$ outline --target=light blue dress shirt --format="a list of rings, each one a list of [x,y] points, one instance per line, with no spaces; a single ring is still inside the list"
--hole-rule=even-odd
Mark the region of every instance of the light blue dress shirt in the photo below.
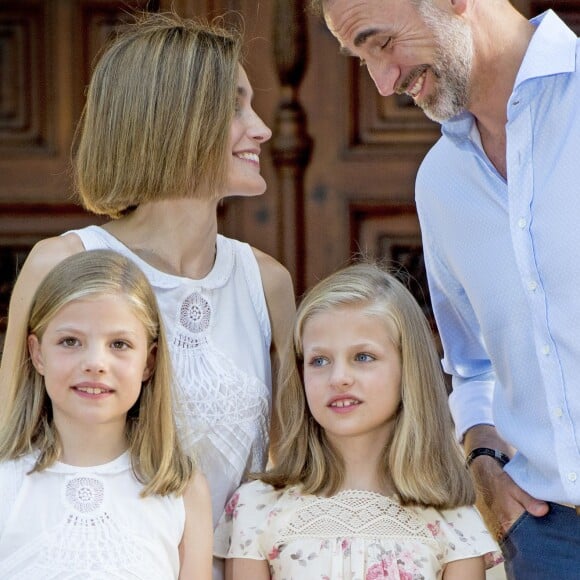
[[[549,11],[532,21],[537,27],[522,64],[507,106],[507,183],[484,154],[476,125],[470,113],[461,115],[443,124],[443,135],[424,160],[417,177],[416,194],[431,296],[444,350],[443,367],[454,377],[450,402],[459,438],[475,424],[491,424],[519,451],[505,469],[522,488],[543,500],[580,504],[580,41],[553,12]]]

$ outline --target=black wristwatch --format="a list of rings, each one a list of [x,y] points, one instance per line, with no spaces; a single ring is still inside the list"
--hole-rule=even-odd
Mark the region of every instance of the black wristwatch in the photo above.
[[[479,447],[473,449],[468,455],[466,459],[466,465],[468,468],[477,456],[485,455],[489,456],[493,458],[500,464],[502,468],[510,461],[510,458],[504,453],[499,450],[485,447]]]

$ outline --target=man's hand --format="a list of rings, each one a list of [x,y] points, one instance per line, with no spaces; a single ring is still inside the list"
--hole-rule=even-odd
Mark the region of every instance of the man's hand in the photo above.
[[[526,511],[535,516],[544,516],[548,511],[548,506],[545,502],[535,499],[519,487],[501,467],[496,460],[488,456],[479,456],[473,462],[470,467],[476,483],[477,499],[476,504],[490,532],[497,540],[501,540],[516,520]]]
[[[498,540],[502,539],[513,524],[525,510],[535,517],[545,516],[549,509],[547,503],[532,497],[517,485],[493,457],[482,455],[474,459],[470,468],[476,484],[477,498],[476,504],[491,534]],[[467,454],[476,447],[487,447],[500,450],[509,456],[513,456],[513,451],[501,438],[497,433],[495,427],[487,425],[479,425],[470,429],[466,434],[464,443]]]

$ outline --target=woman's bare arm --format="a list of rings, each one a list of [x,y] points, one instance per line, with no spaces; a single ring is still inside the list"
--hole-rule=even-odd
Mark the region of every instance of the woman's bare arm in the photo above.
[[[261,276],[270,318],[272,333],[271,359],[272,369],[272,397],[273,405],[271,434],[270,432],[271,450],[275,450],[279,437],[279,433],[274,408],[279,378],[278,373],[280,366],[282,353],[287,343],[291,338],[292,330],[296,308],[293,284],[288,270],[272,257],[254,248],[254,252],[260,268]]]

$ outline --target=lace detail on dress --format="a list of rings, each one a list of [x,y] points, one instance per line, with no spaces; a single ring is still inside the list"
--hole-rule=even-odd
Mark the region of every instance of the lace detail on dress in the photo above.
[[[177,314],[179,324],[173,330],[172,343],[175,347],[171,353],[176,382],[175,413],[177,426],[185,449],[198,455],[203,468],[205,462],[215,462],[216,451],[221,457],[221,462],[233,481],[240,481],[246,470],[257,471],[264,469],[267,454],[270,407],[270,396],[268,388],[258,379],[247,374],[213,344],[210,333],[213,312],[209,301],[199,292],[193,292],[183,300]]]
[[[180,323],[191,332],[196,333],[203,332],[208,329],[211,316],[211,308],[208,302],[198,293],[193,293],[185,299],[181,307],[180,316]]]
[[[13,580],[80,579],[108,580],[115,578],[158,578],[158,568],[140,544],[144,540],[124,527],[123,523],[112,517],[105,508],[105,481],[100,478],[87,476],[76,476],[66,479],[62,486],[62,496],[68,509],[64,514],[60,524],[46,532],[4,561],[0,563],[0,577]]]
[[[91,512],[99,508],[102,504],[104,500],[104,487],[103,482],[98,479],[90,477],[75,477],[67,482],[65,488],[65,498],[67,503],[77,511],[83,513]]]
[[[268,444],[270,406],[268,389],[261,381],[242,372],[222,353],[206,343],[202,356],[190,357],[189,366],[182,359],[186,356],[184,351],[174,353],[173,361],[176,374],[175,416],[179,432],[186,450],[197,452],[202,462],[205,454],[214,455],[216,451],[221,455],[224,463],[230,467],[235,476],[234,480],[240,481],[246,469],[256,471],[264,469]]]
[[[297,510],[290,522],[281,533],[280,540],[287,541],[296,538],[312,537],[321,538],[353,537],[368,538],[414,538],[426,542],[435,542],[432,535],[428,533],[423,522],[411,513],[385,497],[371,492],[355,490],[346,490],[330,498],[318,498],[307,502]]]
[[[198,292],[194,292],[185,298],[181,305],[178,317],[180,328],[176,330],[173,340],[173,344],[178,348],[189,350],[190,349],[196,349],[207,344],[207,332],[210,326],[212,311],[209,302],[202,296]]]

